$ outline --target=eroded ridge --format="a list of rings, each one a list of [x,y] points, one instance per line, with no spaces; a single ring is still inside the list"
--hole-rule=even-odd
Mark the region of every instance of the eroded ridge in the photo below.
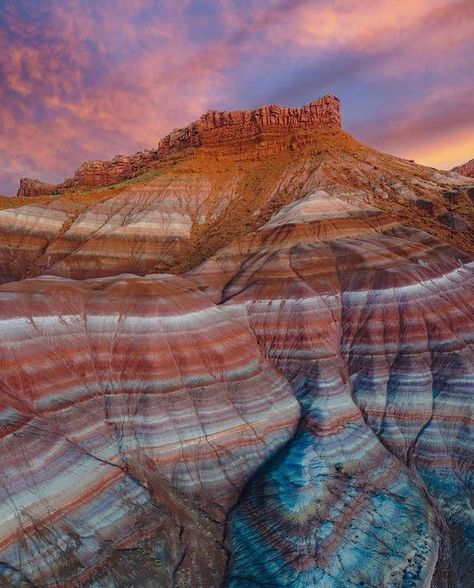
[[[297,434],[283,450],[268,462],[247,487],[228,523],[232,557],[229,573],[230,586],[270,585],[275,586],[469,586],[472,582],[472,508],[468,500],[472,490],[472,393],[474,377],[473,259],[423,233],[405,228],[374,208],[363,209],[319,191],[280,211],[260,230],[226,248],[189,275],[221,305],[246,310],[251,327],[262,349],[289,381],[301,405],[302,418]]]
[[[315,128],[341,128],[340,104],[338,97],[327,95],[300,108],[289,108],[276,105],[269,105],[249,111],[222,111],[210,110],[185,128],[175,130],[160,141],[155,149],[142,151],[130,156],[120,155],[108,161],[88,161],[76,170],[74,176],[57,185],[30,178],[21,178],[18,196],[37,196],[49,194],[58,194],[72,188],[109,185],[131,178],[144,171],[154,162],[167,158],[185,149],[206,146],[213,146],[245,141],[249,139],[254,140],[268,129],[277,129],[289,132],[294,129]]]
[[[292,436],[299,417],[299,408],[285,379],[263,357],[245,321],[216,306],[185,279],[167,276],[124,277],[80,283],[59,278],[44,278],[14,283],[0,288],[0,470],[0,578],[14,586],[30,585],[59,587],[108,585],[217,586],[223,577],[227,556],[223,541],[225,517],[247,480],[268,457]]]

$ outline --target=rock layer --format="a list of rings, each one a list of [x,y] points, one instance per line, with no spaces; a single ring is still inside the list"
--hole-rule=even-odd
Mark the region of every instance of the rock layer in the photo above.
[[[464,176],[473,177],[474,177],[474,159],[472,159],[467,162],[456,167],[452,170]]]
[[[340,130],[339,102],[330,96],[299,110],[269,106],[250,113],[211,113],[160,142],[160,152],[148,152],[148,172],[106,189],[92,186],[142,172],[140,157],[84,166],[79,184],[70,184],[61,195],[8,201],[0,212],[0,395],[0,580],[8,586],[100,587],[157,586],[281,586],[467,588],[473,585],[472,451],[474,368],[474,253],[472,181],[457,174],[428,168],[371,150]]]
[[[179,273],[195,266],[237,237],[263,225],[275,211],[312,190],[322,189],[342,200],[375,206],[407,224],[429,232],[474,254],[474,185],[456,174],[443,173],[379,153],[359,143],[342,131],[309,127],[288,128],[270,127],[263,142],[242,132],[236,139],[183,151],[179,159],[165,159],[154,169],[128,182],[114,187],[67,192],[61,196],[32,199],[10,199],[10,208],[0,209],[0,282],[45,274],[81,279],[131,272],[141,274],[166,271]]]
[[[206,146],[217,146],[230,142],[240,142],[244,139],[260,137],[268,129],[283,129],[288,132],[294,129],[309,128],[341,128],[340,104],[337,97],[328,95],[301,108],[287,108],[274,105],[266,106],[250,111],[237,111],[231,112],[210,110],[199,119],[183,129],[176,129],[160,141],[156,149],[139,152],[131,156],[118,155],[109,161],[88,161],[76,170],[74,176],[56,185],[29,178],[21,178],[18,196],[27,197],[61,193],[68,189],[80,187],[94,187],[112,184],[134,177],[149,168],[152,162],[161,160],[185,149]]]
[[[243,317],[229,316],[182,278],[151,276],[142,280],[130,275],[114,279],[81,283],[55,278],[22,281],[5,286],[0,290],[0,368],[0,458],[3,475],[0,484],[0,576],[9,579],[12,585],[77,586],[101,577],[100,585],[146,585],[217,586],[224,571],[223,522],[249,475],[291,436],[300,414],[287,382],[263,359]]]
[[[295,437],[252,481],[232,515],[229,533],[231,547],[230,585],[315,586],[469,586],[473,580],[470,564],[474,547],[470,540],[473,511],[468,499],[472,492],[470,438],[473,422],[471,393],[474,381],[474,259],[423,234],[392,222],[381,211],[357,207],[323,192],[315,192],[279,212],[257,232],[221,251],[189,275],[221,305],[246,309],[252,329],[263,350],[291,384],[301,405],[303,419]]]

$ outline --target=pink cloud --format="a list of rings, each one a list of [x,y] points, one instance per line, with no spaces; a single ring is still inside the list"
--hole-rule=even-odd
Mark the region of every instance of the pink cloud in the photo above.
[[[186,124],[211,107],[219,108],[241,90],[242,74],[253,75],[254,85],[272,87],[274,80],[294,87],[294,96],[302,96],[301,79],[294,73],[300,61],[316,59],[316,75],[326,65],[331,72],[333,58],[342,76],[354,75],[352,59],[356,55],[359,76],[369,75],[384,80],[443,72],[447,79],[454,79],[453,63],[460,67],[472,60],[472,23],[474,5],[467,0],[402,0],[396,3],[388,0],[335,0],[315,3],[309,0],[261,1],[248,3],[244,14],[241,3],[219,0],[213,3],[186,1],[121,0],[97,2],[62,0],[7,0],[0,18],[0,129],[0,166],[19,174],[38,176],[46,180],[61,180],[85,159],[110,157],[153,145],[172,128]],[[441,136],[435,120],[428,120],[423,113],[429,107],[438,113],[442,106],[428,106],[424,82],[415,80],[411,96],[400,95],[398,110],[406,115],[390,128],[392,139],[378,137],[371,127],[365,134],[394,150],[414,151],[419,136]],[[462,76],[455,84],[472,87]],[[438,95],[439,104],[449,100],[449,96]],[[412,110],[404,106],[404,99],[412,102]],[[447,83],[435,81],[435,90]]]
[[[468,80],[456,86],[435,89],[430,95],[417,101],[407,100],[392,117],[370,121],[356,129],[356,136],[364,135],[366,141],[382,150],[409,158],[413,158],[424,164],[447,169],[471,157],[474,152],[474,104],[472,100],[472,89]]]
[[[2,100],[4,107],[0,112],[0,124],[4,132],[0,137],[0,158],[5,167],[25,168],[56,178],[86,157],[111,156],[118,151],[127,151],[155,144],[160,136],[179,124],[184,124],[201,114],[216,95],[216,86],[219,82],[219,69],[226,58],[221,54],[197,56],[195,48],[186,39],[186,32],[178,18],[164,23],[157,17],[137,29],[130,22],[137,9],[151,3],[120,3],[125,9],[115,14],[111,3],[102,3],[100,12],[91,8],[84,13],[74,10],[77,5],[53,3],[49,14],[47,31],[32,39],[29,28],[15,18],[15,13],[11,9],[9,16],[10,35],[0,39],[3,80]],[[132,54],[114,62],[115,55],[123,51],[124,38],[131,44]],[[179,51],[175,40],[179,38]]]

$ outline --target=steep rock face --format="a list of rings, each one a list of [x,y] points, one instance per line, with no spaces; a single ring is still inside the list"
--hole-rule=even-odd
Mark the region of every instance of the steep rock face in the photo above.
[[[341,128],[340,102],[337,97],[328,95],[301,108],[287,108],[274,105],[267,106],[251,111],[222,112],[211,110],[206,113],[199,119],[186,128],[175,131],[163,139],[159,147],[164,155],[186,147],[214,146],[229,142],[235,142],[239,143],[244,139],[253,138],[259,134],[272,129],[278,130],[283,129],[287,132],[297,129],[314,128]]]
[[[292,128],[268,127],[265,141],[256,141],[243,132],[235,140],[184,150],[178,158],[165,159],[152,170],[128,182],[114,187],[65,192],[62,196],[20,201],[27,204],[0,210],[0,282],[47,273],[81,279],[127,272],[143,274],[155,271],[182,272],[197,265],[232,240],[264,224],[275,211],[311,190],[322,189],[342,199],[375,206],[413,226],[425,230],[466,250],[474,252],[474,214],[472,182],[455,174],[447,174],[379,153],[357,142],[343,131],[301,126]]]
[[[473,177],[474,179],[474,159],[472,159],[467,162],[452,169],[454,171],[464,176]]]
[[[288,131],[304,128],[341,128],[340,104],[337,97],[328,95],[301,108],[288,108],[272,105],[249,111],[224,112],[211,110],[185,128],[175,130],[160,141],[156,149],[139,152],[131,156],[118,155],[109,161],[87,161],[75,172],[74,176],[60,184],[55,185],[30,178],[21,178],[18,196],[36,196],[61,193],[70,188],[102,186],[116,183],[133,177],[149,168],[153,161],[160,160],[188,148],[220,145],[227,142],[241,143],[247,139],[256,139],[272,128]]]
[[[257,232],[237,241],[188,275],[219,303],[234,308],[245,308],[260,346],[291,384],[301,405],[303,419],[294,439],[260,471],[244,493],[231,518],[229,532],[231,547],[230,585],[315,586],[468,586],[472,584],[472,520],[469,439],[472,428],[472,389],[474,378],[473,258],[421,232],[401,226],[378,209],[357,207],[323,192],[313,193],[282,210]]]
[[[0,367],[0,454],[2,477],[0,484],[0,577],[13,585],[70,586],[88,585],[139,586],[217,586],[223,574],[227,556],[222,542],[225,517],[249,476],[292,435],[300,413],[287,382],[264,360],[244,319],[215,306],[188,281],[170,276],[124,277],[79,283],[58,278],[45,278],[14,283],[0,288]]]
[[[20,179],[20,183],[17,195],[21,197],[33,197],[40,196],[57,193],[57,189],[55,184],[39,181],[41,180],[30,178],[25,177]]]

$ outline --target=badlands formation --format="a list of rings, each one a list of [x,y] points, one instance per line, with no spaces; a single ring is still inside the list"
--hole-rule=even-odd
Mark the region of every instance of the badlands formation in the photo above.
[[[472,458],[474,367],[474,181],[456,171],[444,172],[374,151],[342,131],[339,100],[329,95],[300,109],[268,106],[249,112],[208,112],[196,122],[164,138],[155,149],[103,162],[88,162],[60,185],[22,179],[18,197],[0,199],[0,586],[17,587],[305,587],[344,588],[470,587],[474,585],[473,555]]]
[[[472,159],[467,162],[452,169],[454,171],[462,175],[470,177],[474,177],[474,159]]]

